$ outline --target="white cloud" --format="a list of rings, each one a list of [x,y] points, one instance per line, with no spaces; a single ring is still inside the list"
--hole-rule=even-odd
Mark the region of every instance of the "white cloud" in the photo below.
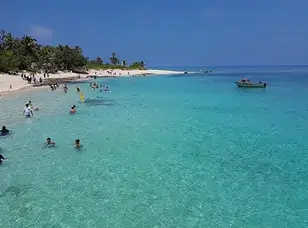
[[[53,30],[48,28],[42,27],[44,26],[32,25],[30,28],[30,32],[29,30],[30,35],[36,38],[51,38],[53,34]]]

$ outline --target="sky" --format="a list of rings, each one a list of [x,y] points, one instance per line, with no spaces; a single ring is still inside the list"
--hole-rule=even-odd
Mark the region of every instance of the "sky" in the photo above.
[[[75,1],[59,0],[48,1],[40,0],[2,0],[0,7],[0,28],[11,32],[18,37],[26,34],[35,37],[40,43],[54,45],[60,44],[77,45],[83,48],[85,55],[91,58],[101,57],[106,61],[113,51],[121,58],[128,62],[144,60],[150,66],[234,66],[257,65],[308,65],[308,0],[189,0],[151,0],[121,0],[111,1],[101,0]]]

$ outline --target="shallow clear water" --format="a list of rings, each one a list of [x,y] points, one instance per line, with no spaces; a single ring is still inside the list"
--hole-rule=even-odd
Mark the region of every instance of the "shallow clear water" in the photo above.
[[[79,96],[73,84],[69,88],[69,93],[41,91],[7,99],[1,100],[0,123],[13,130],[12,136],[0,138],[0,145],[7,160],[0,167],[1,179],[0,186],[0,227],[156,227],[308,227],[308,171],[307,160],[308,138],[307,106],[308,88],[308,70],[292,73],[249,69],[254,79],[269,81],[268,89],[236,89],[234,82],[242,74],[222,72],[210,75],[166,76],[100,80],[111,87],[111,93],[91,91],[88,84],[79,84],[87,98],[95,99],[90,103],[78,104]],[[25,119],[21,114],[23,106],[29,100],[41,108],[32,119]],[[51,137],[59,147],[40,149],[46,137]],[[80,151],[75,151],[73,143],[77,137],[85,147]],[[77,103],[77,114],[69,115],[69,107]],[[246,75],[249,70],[236,69]]]

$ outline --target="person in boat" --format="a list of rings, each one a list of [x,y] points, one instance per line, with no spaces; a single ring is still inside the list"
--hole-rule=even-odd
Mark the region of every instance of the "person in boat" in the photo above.
[[[43,147],[50,146],[54,146],[57,144],[53,141],[50,140],[52,139],[48,137],[46,140],[46,141],[43,145]]]
[[[10,134],[10,131],[5,127],[7,126],[3,126],[0,132],[2,137],[3,136]]]
[[[81,140],[77,139],[75,141],[75,147],[76,149],[80,149],[82,146],[80,143],[80,141]]]
[[[76,107],[77,106],[73,105],[70,110],[70,114],[75,114],[76,112]]]
[[[24,109],[23,113],[27,118],[31,117],[31,114],[33,117],[33,113],[29,106],[29,104],[26,104],[25,108]]]
[[[2,160],[6,160],[5,159],[1,153],[0,156],[0,164],[4,161]]]

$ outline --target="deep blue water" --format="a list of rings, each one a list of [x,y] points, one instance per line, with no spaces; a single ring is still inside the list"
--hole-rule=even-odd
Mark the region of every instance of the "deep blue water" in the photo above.
[[[207,68],[181,68],[180,70],[196,71],[200,73],[186,75],[104,79],[99,82],[110,85],[111,93],[92,92],[86,83],[79,85],[89,102],[78,103],[79,97],[74,85],[69,86],[69,93],[41,91],[1,100],[0,123],[13,130],[13,135],[0,139],[0,147],[4,150],[3,155],[8,158],[0,167],[2,179],[0,186],[0,227],[193,227],[308,227],[308,170],[307,161],[308,139],[308,104],[308,67],[264,67],[228,68],[212,68],[210,74],[201,73]],[[242,77],[247,77],[257,81],[267,81],[270,85],[265,89],[250,89],[236,88],[234,82]],[[25,119],[21,114],[24,103],[29,100],[41,108],[32,119]],[[46,137],[51,137],[58,144],[57,148],[40,149]],[[77,137],[85,147],[80,151],[75,151],[73,144]],[[72,104],[77,104],[77,113],[73,116],[68,113]]]

